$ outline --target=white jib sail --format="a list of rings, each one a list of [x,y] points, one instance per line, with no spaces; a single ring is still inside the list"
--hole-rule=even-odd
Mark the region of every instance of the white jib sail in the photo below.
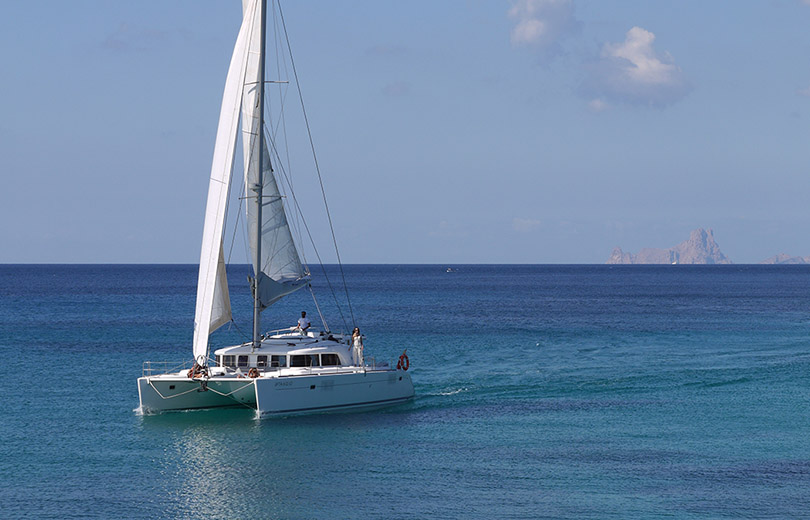
[[[259,111],[259,101],[260,63],[264,53],[261,47],[260,27],[262,14],[258,8],[254,19],[254,29],[250,35],[245,86],[242,105],[242,137],[244,153],[246,197],[249,201],[246,205],[249,236],[255,236],[257,223],[256,206],[253,202],[257,194],[251,188],[261,182],[262,188],[261,255],[260,265],[253,266],[262,309],[267,307],[285,295],[306,286],[309,281],[293,239],[285,212],[283,200],[271,167],[271,158],[264,140],[261,176],[258,171],[259,159],[259,132],[263,131]],[[247,4],[243,1],[243,7],[247,13]],[[256,248],[251,240],[251,250]]]
[[[249,36],[256,9],[257,0],[245,0],[244,5],[243,21],[236,42],[225,85],[212,164],[206,209],[198,279],[193,346],[194,359],[203,364],[207,358],[209,334],[230,320],[231,312],[225,275],[223,251],[223,230],[235,153],[240,109],[247,62]]]

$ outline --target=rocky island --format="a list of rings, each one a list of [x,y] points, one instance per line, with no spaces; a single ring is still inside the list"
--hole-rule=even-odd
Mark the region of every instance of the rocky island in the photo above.
[[[800,257],[802,256],[791,256],[781,253],[760,262],[760,264],[780,265],[795,264],[810,264],[810,256]]]
[[[606,264],[728,264],[732,263],[720,250],[714,239],[712,230],[697,229],[691,232],[689,239],[669,249],[644,248],[640,250],[638,254],[626,253],[618,246],[614,250]]]

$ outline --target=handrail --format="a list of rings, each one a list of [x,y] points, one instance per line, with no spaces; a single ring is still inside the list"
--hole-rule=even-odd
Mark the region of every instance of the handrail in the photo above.
[[[193,365],[193,361],[187,360],[179,363],[175,361],[160,361],[156,362],[152,361],[144,361],[142,368],[142,376],[147,377],[155,375],[165,374],[179,372],[186,369],[190,369]]]
[[[339,337],[344,338],[349,335],[341,333],[327,331],[323,331],[310,328],[307,332],[307,335],[302,337],[318,338],[322,335],[330,335],[334,337]],[[278,335],[284,333],[290,333],[300,330],[294,326],[293,327],[289,327],[271,330],[264,333],[263,338],[268,339],[275,335]],[[313,334],[313,336],[309,336],[309,334]]]
[[[389,369],[392,365],[388,362],[382,362],[378,364],[374,356],[365,356],[364,363],[361,367],[357,367],[342,365],[318,366],[286,367],[261,367],[259,372],[273,372],[285,369],[301,369],[304,373],[311,374],[323,374],[338,373],[353,368],[359,368],[367,370]],[[166,361],[143,361],[142,376],[147,377],[164,374],[177,373],[192,368],[194,361],[187,360],[182,362]],[[240,369],[250,367],[224,367],[226,371],[235,373],[240,371]],[[217,366],[215,362],[209,366]],[[313,372],[313,369],[318,369],[318,372]],[[209,363],[215,360],[209,359]]]
[[[190,369],[194,366],[195,362],[196,361],[188,359],[182,362],[172,361],[144,361],[142,367],[142,376],[147,377],[157,375],[175,373]],[[208,367],[216,366],[216,362],[213,358],[209,357],[207,360]]]

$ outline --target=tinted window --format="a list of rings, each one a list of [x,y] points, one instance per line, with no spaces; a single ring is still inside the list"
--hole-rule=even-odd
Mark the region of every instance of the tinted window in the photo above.
[[[266,367],[267,365],[267,356],[265,355],[260,355],[258,356],[257,357],[257,367]]]
[[[238,366],[241,367],[247,367],[248,365],[248,356],[246,355],[242,355],[238,356]]]
[[[287,357],[283,355],[272,355],[271,358],[271,367],[286,367],[287,365]]]
[[[316,353],[312,355],[295,355],[291,356],[291,360],[290,367],[302,367],[319,366],[319,357]]]
[[[304,367],[311,366],[310,360],[310,356],[304,355],[291,355],[290,366],[293,367]]]
[[[336,366],[340,365],[340,360],[338,355],[334,353],[330,353],[326,354],[321,354],[321,366]]]
[[[235,366],[235,356],[231,355],[226,355],[224,356],[223,357],[222,366],[231,367]]]

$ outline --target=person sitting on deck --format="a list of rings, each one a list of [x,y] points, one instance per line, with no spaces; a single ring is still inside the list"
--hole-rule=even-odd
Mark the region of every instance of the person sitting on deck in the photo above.
[[[302,335],[308,335],[307,332],[311,325],[310,320],[306,316],[306,311],[301,311],[301,317],[298,321],[298,325],[294,329],[300,331]]]

